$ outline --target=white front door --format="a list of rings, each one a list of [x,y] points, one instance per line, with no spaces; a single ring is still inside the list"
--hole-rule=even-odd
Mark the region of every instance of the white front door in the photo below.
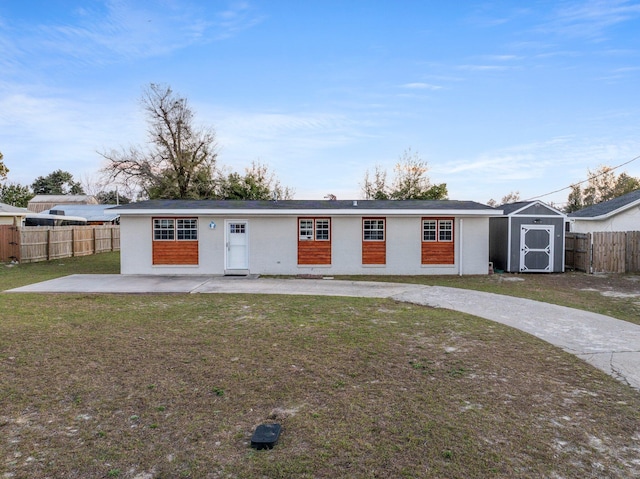
[[[521,225],[520,258],[520,272],[552,272],[554,261],[554,225]]]
[[[226,270],[230,271],[239,270],[247,271],[249,269],[248,258],[248,221],[235,221],[227,220],[225,229],[226,239]]]

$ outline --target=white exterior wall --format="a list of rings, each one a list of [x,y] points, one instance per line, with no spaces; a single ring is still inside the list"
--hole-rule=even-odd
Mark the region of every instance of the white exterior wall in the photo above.
[[[16,224],[16,221],[15,217],[11,216],[0,216],[0,225],[8,225],[12,226]]]
[[[609,232],[634,231],[640,231],[640,206],[636,206],[603,220],[588,220],[577,218],[570,218],[571,231],[579,233],[598,232],[602,231]]]
[[[421,265],[421,217],[386,217],[386,265],[362,265],[362,217],[331,217],[332,253],[332,265],[309,266],[297,264],[298,216],[199,216],[198,226],[199,250],[199,265],[157,266],[152,265],[152,217],[121,215],[121,274],[156,274],[165,275],[186,274],[221,275],[225,273],[225,220],[248,221],[249,273],[280,275],[314,274],[323,275],[348,275],[352,274],[375,275],[487,274],[489,258],[489,219],[485,217],[472,217],[455,220],[455,265]],[[215,230],[210,228],[211,221],[216,224]]]
[[[459,241],[458,248],[461,252],[459,255],[457,250],[456,262],[462,262],[462,267],[461,274],[465,275],[488,274],[489,268],[489,218],[461,218],[456,221]]]
[[[151,220],[147,217],[126,217],[122,216],[120,226],[120,252],[121,274],[151,274],[150,266],[152,258],[151,227]]]

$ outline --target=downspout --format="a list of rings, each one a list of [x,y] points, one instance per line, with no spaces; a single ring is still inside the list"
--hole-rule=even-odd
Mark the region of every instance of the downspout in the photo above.
[[[506,270],[507,272],[511,272],[511,264],[512,246],[511,242],[512,238],[512,232],[511,217],[507,216],[508,231],[507,244],[507,262],[506,266],[507,266]]]
[[[461,217],[459,221],[460,238],[459,247],[460,247],[459,260],[459,276],[463,276],[463,255],[464,237],[463,220]]]

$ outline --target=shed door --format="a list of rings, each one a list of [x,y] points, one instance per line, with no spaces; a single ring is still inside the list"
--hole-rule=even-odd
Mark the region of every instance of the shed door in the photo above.
[[[551,272],[553,268],[554,248],[554,225],[521,225],[520,248],[520,272]]]
[[[228,221],[226,224],[226,270],[248,270],[248,221]]]

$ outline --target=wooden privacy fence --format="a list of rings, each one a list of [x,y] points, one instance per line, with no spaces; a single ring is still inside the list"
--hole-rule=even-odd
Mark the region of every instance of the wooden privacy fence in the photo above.
[[[591,235],[588,233],[565,233],[565,269],[570,270],[574,270],[586,272],[590,272],[591,264]]]
[[[598,272],[627,273],[634,272],[640,272],[640,232],[635,231],[631,232],[593,232],[593,249],[592,272]]]
[[[83,256],[111,251],[118,251],[120,247],[120,229],[118,225],[101,225],[99,226],[29,227],[0,226],[0,261],[5,262],[14,260],[22,263],[44,261],[75,256]]]
[[[629,231],[627,232],[597,232],[584,234],[580,233],[566,233],[565,240],[565,268],[595,273],[640,273],[640,231]]]

